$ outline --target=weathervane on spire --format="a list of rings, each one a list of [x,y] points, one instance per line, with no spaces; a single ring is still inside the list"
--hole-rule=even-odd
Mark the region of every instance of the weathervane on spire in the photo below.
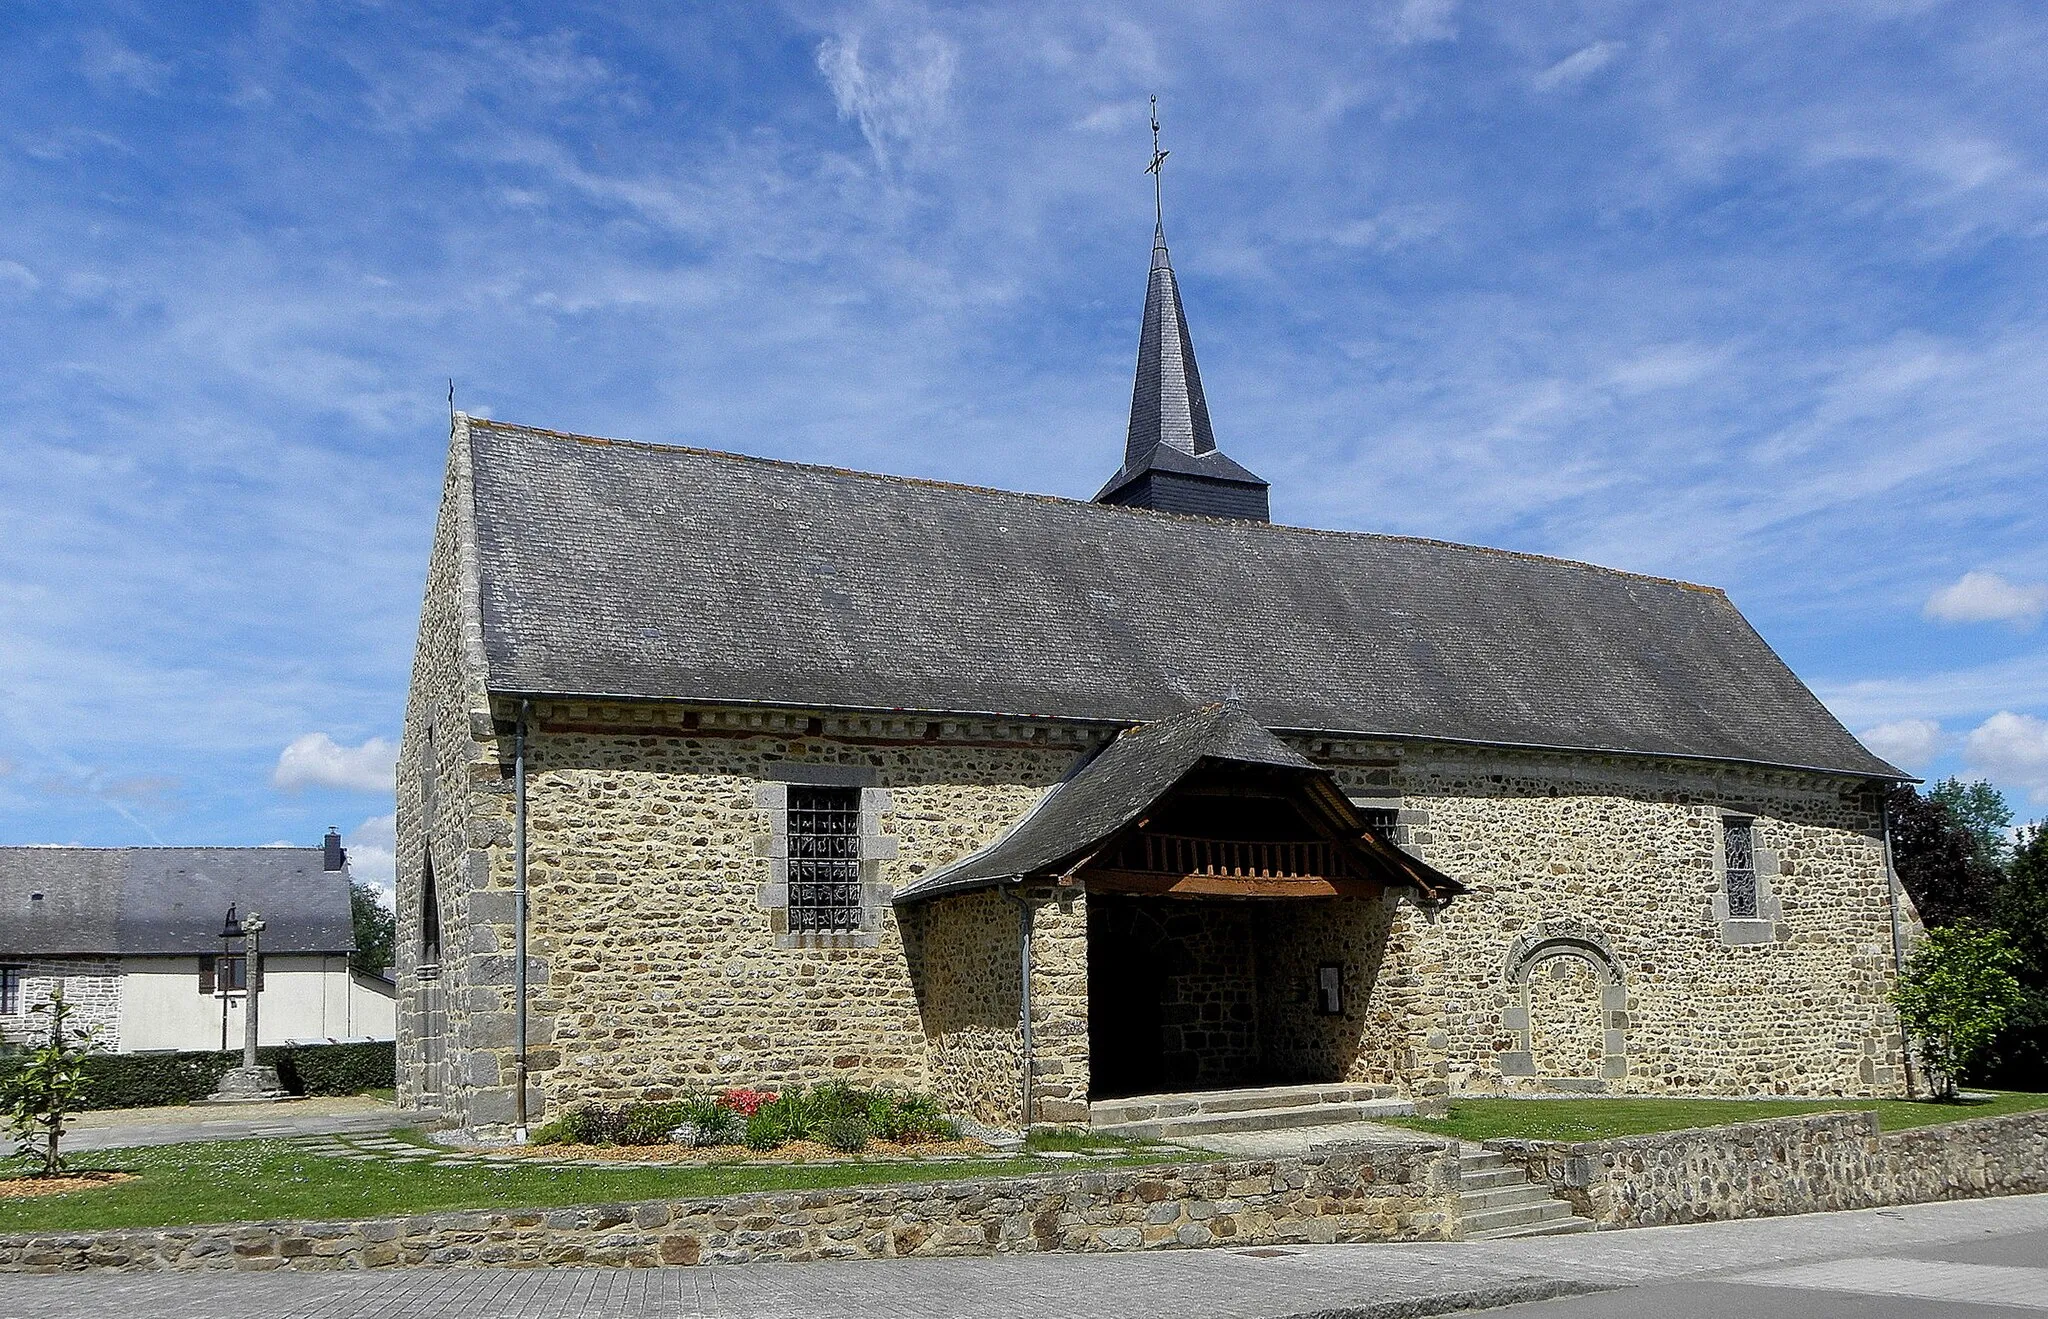
[[[1161,189],[1161,165],[1170,153],[1160,148],[1160,123],[1157,116],[1157,98],[1154,94],[1150,99],[1151,111],[1150,122],[1153,144],[1153,153],[1150,163],[1145,171],[1153,176],[1155,181],[1155,213],[1157,226],[1163,234],[1163,199]]]

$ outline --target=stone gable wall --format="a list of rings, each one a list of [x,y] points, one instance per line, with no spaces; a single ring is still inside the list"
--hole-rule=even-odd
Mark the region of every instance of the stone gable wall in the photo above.
[[[1493,1141],[1486,1143],[1573,1204],[1576,1213],[1604,1227],[1635,1227],[1850,1209],[2048,1191],[2048,1112],[1969,1120],[1881,1135],[1875,1114],[1851,1111],[1589,1142]]]
[[[1283,1160],[1184,1164],[944,1183],[844,1188],[541,1210],[478,1210],[393,1219],[0,1235],[0,1272],[377,1269],[391,1267],[680,1266],[845,1259],[960,1257],[1053,1252],[1112,1252],[1200,1247],[1450,1239],[1456,1231],[1459,1172],[1455,1150],[1436,1143],[1330,1148]]]
[[[399,1100],[403,1106],[440,1106],[458,1125],[504,1123],[513,1116],[509,1061],[511,1040],[510,887],[511,796],[509,740],[501,749],[496,717],[485,691],[478,573],[469,489],[466,419],[458,418],[432,550],[396,773],[396,947]],[[423,968],[422,920],[429,855],[441,927],[440,962]]]

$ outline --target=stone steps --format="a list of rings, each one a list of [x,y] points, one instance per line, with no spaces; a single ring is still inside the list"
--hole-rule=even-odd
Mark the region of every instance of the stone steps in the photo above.
[[[1391,1087],[1336,1085],[1308,1085],[1138,1096],[1091,1103],[1089,1125],[1094,1131],[1137,1139],[1171,1139],[1211,1133],[1273,1130],[1371,1120],[1378,1117],[1410,1115],[1415,1111],[1412,1102],[1395,1097]]]
[[[1570,1204],[1551,1195],[1546,1186],[1527,1181],[1524,1171],[1493,1152],[1467,1147],[1460,1155],[1460,1219],[1465,1240],[1492,1240],[1514,1237],[1579,1233],[1595,1230],[1593,1221],[1574,1215]]]

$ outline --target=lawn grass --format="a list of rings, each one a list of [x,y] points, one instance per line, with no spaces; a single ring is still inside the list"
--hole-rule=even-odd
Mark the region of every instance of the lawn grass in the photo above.
[[[261,1140],[189,1144],[97,1152],[76,1156],[73,1167],[137,1173],[137,1180],[109,1187],[30,1198],[0,1199],[0,1232],[97,1229],[263,1220],[359,1218],[474,1208],[542,1208],[651,1199],[719,1196],[737,1193],[1076,1171],[1076,1161],[1021,1157],[993,1160],[787,1165],[736,1163],[688,1167],[550,1168],[513,1163],[441,1165],[353,1160],[317,1155],[287,1141]],[[1188,1156],[1185,1150],[1164,1150],[1090,1162],[1085,1167],[1135,1165]]]
[[[1025,1148],[1030,1153],[1057,1152],[1090,1152],[1121,1149],[1134,1153],[1159,1151],[1154,1142],[1134,1141],[1125,1137],[1096,1133],[1081,1128],[1042,1128],[1031,1131],[1027,1138]]]
[[[1452,1100],[1447,1118],[1404,1117],[1383,1119],[1390,1123],[1474,1142],[1496,1139],[1591,1140],[1826,1112],[1874,1111],[1883,1130],[1894,1131],[1946,1122],[2048,1109],[2048,1094],[1997,1092],[1987,1098],[1948,1103],[1929,1101],[1832,1099],[1828,1100],[1736,1100],[1633,1098],[1601,1099],[1484,1099]]]

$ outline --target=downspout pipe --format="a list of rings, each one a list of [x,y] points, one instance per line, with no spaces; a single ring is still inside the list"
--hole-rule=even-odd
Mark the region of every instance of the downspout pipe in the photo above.
[[[531,710],[531,702],[522,699],[514,735],[514,942],[514,983],[516,1051],[514,1057],[514,1140],[525,1145],[529,1135],[528,1090],[528,917],[526,737]]]
[[[1888,906],[1895,972],[1895,985],[1903,978],[1906,964],[1905,940],[1900,911],[1900,882],[1895,864],[1888,790],[1880,795],[1884,858],[1887,883]],[[1901,1055],[1909,1099],[1915,1095],[1916,1089],[1911,1044],[1900,1021]]]
[[[1035,1065],[1032,1028],[1032,994],[1034,909],[1032,904],[1016,889],[1004,889],[1004,896],[1018,907],[1020,919],[1019,935],[1021,1067],[1020,1128],[1027,1141],[1033,1127],[1035,1079]]]

